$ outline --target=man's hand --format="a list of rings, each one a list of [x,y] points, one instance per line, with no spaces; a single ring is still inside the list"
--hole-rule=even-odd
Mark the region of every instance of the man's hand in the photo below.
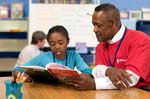
[[[109,78],[115,86],[119,89],[124,89],[129,87],[129,83],[133,83],[132,82],[130,78],[131,74],[130,74],[124,70],[122,69],[111,67],[112,68],[108,68],[106,71],[106,76],[110,77]]]
[[[84,74],[86,73],[82,74],[78,77],[72,77],[74,76],[69,77],[65,77],[63,82],[65,82],[67,84],[71,85],[80,90],[94,90],[95,88],[95,80],[88,74]]]

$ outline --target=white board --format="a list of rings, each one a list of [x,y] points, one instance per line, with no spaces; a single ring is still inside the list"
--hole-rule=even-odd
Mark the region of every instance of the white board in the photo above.
[[[86,42],[88,47],[95,47],[97,44],[98,43],[94,33],[93,31],[92,18],[91,14],[92,14],[96,5],[92,5],[84,4],[86,5],[72,4],[52,4],[54,5],[48,4],[32,4],[31,2],[30,6],[29,19],[29,42],[31,41],[31,37],[33,32],[37,30],[41,30],[47,33],[49,29],[50,28],[55,25],[62,25],[66,27],[69,33],[70,41],[69,46],[71,47],[75,47],[76,42]],[[48,44],[45,45],[48,46]]]

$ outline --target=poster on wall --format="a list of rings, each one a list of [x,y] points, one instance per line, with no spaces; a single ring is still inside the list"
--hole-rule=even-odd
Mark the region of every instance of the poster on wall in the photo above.
[[[3,18],[9,18],[8,10],[9,12],[8,4],[3,3],[5,4],[0,4],[0,16],[1,20]]]
[[[129,19],[129,12],[127,11],[120,11],[120,15],[121,19]]]
[[[129,16],[130,14],[130,19],[138,19],[136,20],[141,19],[142,19],[142,11],[140,10],[131,10]]]
[[[142,8],[142,13],[143,15],[142,16],[143,20],[150,20],[150,8]]]
[[[78,53],[82,53],[87,54],[88,52],[87,46],[86,42],[76,42],[76,50]]]
[[[22,19],[23,17],[23,3],[21,2],[12,2],[11,5],[11,18],[14,19]]]

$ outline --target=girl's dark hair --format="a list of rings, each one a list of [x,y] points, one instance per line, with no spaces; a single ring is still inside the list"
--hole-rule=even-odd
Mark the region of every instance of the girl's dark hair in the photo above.
[[[37,31],[33,32],[31,44],[37,44],[39,42],[37,41],[41,41],[47,38],[46,37],[46,36],[44,32],[42,31]]]
[[[53,27],[49,29],[47,36],[47,40],[49,43],[49,37],[52,33],[56,32],[60,33],[66,37],[69,42],[69,35],[67,30],[64,26],[60,25],[55,25],[57,26],[53,26]]]

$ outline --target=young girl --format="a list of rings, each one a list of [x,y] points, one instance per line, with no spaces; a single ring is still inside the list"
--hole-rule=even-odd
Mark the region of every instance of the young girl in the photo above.
[[[81,71],[79,72],[91,75],[91,70],[88,65],[84,62],[80,55],[73,50],[67,50],[67,46],[69,43],[69,39],[68,32],[65,27],[61,26],[62,25],[58,25],[53,27],[48,31],[47,38],[47,40],[50,47],[51,51],[47,52],[45,52],[41,54],[30,60],[26,63],[23,65],[31,66],[35,65],[39,66],[44,67],[49,63],[51,62],[53,63],[57,63],[67,66],[72,69],[74,69],[76,67],[78,71]],[[19,71],[20,72],[24,72],[17,66],[15,66],[13,72],[14,72],[14,76],[16,77]]]

